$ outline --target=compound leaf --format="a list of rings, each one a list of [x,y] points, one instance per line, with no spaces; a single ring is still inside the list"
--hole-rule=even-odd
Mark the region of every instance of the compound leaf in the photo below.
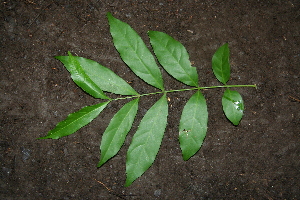
[[[155,54],[159,62],[167,72],[171,75],[176,79],[190,86],[198,87],[198,75],[195,67],[192,67],[190,62],[188,53],[185,48],[181,43],[174,39],[170,36],[162,32],[154,31],[149,31],[148,34],[150,38],[150,42],[153,48]]]
[[[212,67],[214,74],[218,80],[222,83],[226,85],[227,82],[230,78],[230,72],[229,53],[229,48],[227,43],[223,45],[214,53],[212,60]]]
[[[240,94],[236,91],[230,90],[231,89],[226,89],[224,93],[222,98],[222,102],[223,110],[226,116],[234,125],[238,125],[241,119],[242,119],[244,108],[244,103],[242,98]]]
[[[126,170],[127,177],[126,181],[125,186],[131,185],[133,181],[139,177],[152,165],[159,150],[164,133],[167,124],[168,106],[167,102],[166,95],[163,95],[147,112],[141,121],[137,131],[134,135],[130,146],[127,153]]]
[[[200,91],[197,91],[189,100],[184,107],[181,117],[180,121],[179,130],[179,139],[183,157],[184,160],[187,160],[195,154],[201,147],[207,132],[208,114],[207,108],[206,101],[204,97]]]
[[[109,125],[106,129],[102,137],[102,139],[100,147],[101,151],[101,157],[99,162],[97,166],[98,167],[102,166],[105,162],[117,154],[125,140],[125,138],[131,127],[137,112],[139,99],[136,99],[129,102],[122,107],[114,116],[111,120]]]
[[[67,118],[63,121],[59,122],[55,128],[48,132],[48,134],[44,137],[37,138],[40,139],[58,139],[65,136],[72,134],[81,128],[89,123],[100,114],[102,110],[106,107],[109,102],[104,102],[95,105],[89,106],[87,106],[76,112],[69,114]]]
[[[62,62],[71,74],[71,76],[74,81],[78,85],[86,91],[87,91],[87,87],[85,85],[92,87],[93,86],[98,89],[117,94],[126,95],[137,95],[138,93],[125,81],[109,69],[101,65],[95,61],[82,57],[72,56],[69,51],[69,56],[60,56],[54,57]],[[100,93],[104,95],[102,91]],[[105,98],[108,99],[108,97]]]
[[[109,21],[111,36],[112,34],[114,44],[122,59],[130,68],[134,73],[146,82],[151,85],[161,90],[164,90],[163,81],[162,76],[160,70],[157,65],[153,56],[150,52],[141,38],[128,24],[117,19],[113,17],[111,13],[106,13]]]

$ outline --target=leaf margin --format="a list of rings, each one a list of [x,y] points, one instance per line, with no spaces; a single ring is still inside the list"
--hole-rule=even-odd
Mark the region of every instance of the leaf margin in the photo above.
[[[157,65],[153,56],[142,39],[132,27],[128,24],[116,18],[109,12],[107,12],[107,17],[109,22],[111,37],[112,35],[114,45],[119,53],[121,58],[134,73],[144,81],[148,84],[157,88],[164,91],[164,85],[162,75],[158,66]],[[135,51],[143,52],[143,56],[137,55],[134,59],[141,62],[138,66],[133,60],[135,60],[127,56],[129,49],[137,48],[139,44],[140,49]],[[135,44],[131,44],[124,47],[126,48],[122,48],[122,44],[118,41],[127,41],[124,39],[127,33],[130,32],[132,38],[131,38],[130,42],[135,42]],[[126,29],[125,33],[121,34],[120,35],[121,31],[116,31],[113,29],[118,29],[124,25]],[[144,63],[146,55],[149,60],[148,66]],[[144,72],[148,72],[152,76],[149,76]],[[133,56],[132,52],[130,55]],[[118,24],[118,26],[115,25]]]
[[[243,99],[239,92],[234,90],[230,90],[228,87],[224,92],[222,98],[222,103],[223,111],[228,120],[234,125],[236,126],[239,125],[240,122],[244,114],[244,110],[245,108]]]
[[[230,53],[228,43],[225,43],[225,44],[218,48],[214,54],[212,58],[212,66],[213,72],[215,76],[219,81],[225,85],[227,85],[226,84],[230,78],[230,66],[229,59]]]
[[[97,167],[101,167],[104,164],[110,159],[116,155],[122,146],[125,140],[126,136],[130,130],[134,121],[138,108],[139,98],[137,98],[127,103],[114,115],[105,131],[104,132],[102,136],[102,138],[100,146],[100,159],[98,163]],[[120,127],[123,123],[127,123],[127,127],[126,128],[122,128],[121,133],[118,133],[118,131]],[[119,141],[117,145],[116,149],[118,150],[114,149],[111,150],[111,144],[115,145],[117,142],[114,140],[118,140],[119,138]],[[124,110],[126,110],[126,117],[125,117],[120,121],[118,121],[119,115],[123,116],[124,114]],[[113,139],[108,142],[110,143],[108,148],[106,148],[107,144],[107,140],[111,139],[109,134],[113,134]],[[110,129],[114,129],[117,127],[118,130],[114,132]],[[109,155],[110,154],[111,155],[107,156],[107,151]],[[129,107],[129,111],[128,109],[127,107]]]
[[[148,31],[148,34],[152,48],[155,54],[157,59],[163,68],[173,77],[177,80],[187,85],[197,87],[199,86],[198,81],[198,75],[196,67],[192,67],[189,59],[189,55],[185,47],[178,41],[169,35],[163,32],[155,31]],[[166,54],[169,58],[171,59],[166,59]],[[181,55],[175,55],[179,53]]]
[[[84,107],[78,111],[75,112],[68,115],[66,119],[58,123],[54,129],[50,130],[46,136],[37,138],[38,139],[58,139],[72,134],[76,132],[76,131],[90,123],[91,121],[97,117],[110,102],[111,101],[106,101],[108,102],[104,102],[89,106]],[[70,132],[62,134],[57,133],[67,128],[70,124],[74,124],[76,122],[81,118],[86,119],[88,120],[86,121],[81,124],[75,124],[75,128],[73,127],[72,131],[68,130],[66,130]],[[93,107],[94,109],[87,113],[82,116],[79,115],[83,112],[86,112],[86,110],[92,109]],[[92,114],[92,116],[88,118],[83,117],[89,114]],[[71,119],[75,117],[77,119]]]
[[[61,62],[62,62],[65,67],[69,72],[71,75],[72,80],[83,90],[87,93],[95,98],[106,99],[111,99],[105,95],[101,88],[90,79],[90,78],[84,71],[79,65],[79,67],[73,64],[76,60],[68,50],[68,52],[69,56],[55,56],[55,58]],[[64,60],[63,58],[68,58]]]
[[[166,94],[164,94],[146,113],[141,121],[139,126],[137,130],[132,139],[132,141],[128,149],[126,159],[126,181],[124,186],[127,187],[131,185],[134,181],[145,173],[151,166],[155,160],[161,144],[167,124],[168,108],[168,104]],[[158,125],[162,126],[158,128],[160,128],[159,138],[155,140],[156,144],[155,145],[155,149],[150,151],[146,152],[145,148],[141,149],[147,154],[151,153],[150,157],[147,163],[145,162],[141,163],[145,166],[141,166],[145,169],[138,168],[139,171],[137,171],[137,164],[132,161],[136,158],[135,153],[141,154],[141,152],[138,148],[144,145],[153,145],[153,143],[147,143],[144,139],[141,145],[140,141],[135,142],[139,137],[143,137],[147,136],[148,140],[152,135],[146,134],[148,133],[143,130],[145,126],[148,132],[149,130],[149,125],[148,121],[152,121],[152,125],[158,126]],[[155,122],[152,117],[148,118],[154,113],[157,118]],[[140,163],[141,157],[138,157],[137,162]],[[154,134],[158,134],[157,132]],[[142,157],[142,159],[144,158],[146,157]]]
[[[82,76],[79,74],[79,70],[75,71],[72,71],[73,68],[79,68],[81,73],[84,75],[82,79],[90,81],[94,83],[102,92],[104,91],[116,94],[125,95],[139,95],[126,81],[116,74],[110,69],[93,60],[82,57],[76,56],[72,56],[73,62],[77,62],[77,66],[72,67],[68,61],[69,56],[58,56],[54,57],[61,61],[71,74],[72,79],[74,80],[72,76]],[[71,52],[68,52],[70,57]],[[77,85],[79,84],[74,81]],[[79,85],[82,89],[84,88]]]
[[[187,161],[199,151],[203,143],[206,136],[208,125],[208,113],[206,100],[200,90],[193,94],[185,105],[182,112],[179,125],[179,137],[180,147],[182,152],[183,160]]]

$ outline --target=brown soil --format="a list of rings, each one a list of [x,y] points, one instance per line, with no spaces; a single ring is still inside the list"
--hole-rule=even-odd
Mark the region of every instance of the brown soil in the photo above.
[[[211,1],[193,0],[178,1],[172,0],[148,1],[52,0],[9,0],[1,2],[1,83],[0,87],[1,115],[0,136],[1,184],[0,199],[178,199],[300,199],[300,125],[300,67],[300,2],[296,0],[286,1],[279,0],[259,1],[227,1],[215,0]],[[143,38],[148,46],[147,30],[163,31],[183,43],[199,73],[201,86],[219,85],[211,71],[211,57],[218,47],[228,41],[231,51],[232,78],[228,84],[257,84],[258,88],[237,88],[244,98],[246,108],[244,117],[239,126],[233,126],[224,116],[221,106],[222,89],[207,90],[203,91],[208,102],[209,116],[209,129],[202,149],[192,158],[186,162],[182,160],[178,140],[178,125],[181,112],[184,104],[192,93],[175,93],[170,95],[168,124],[161,148],[152,167],[129,187],[125,188],[125,156],[132,137],[143,115],[158,97],[142,98],[137,119],[124,145],[118,155],[97,170],[96,165],[99,159],[99,143],[102,135],[111,118],[125,102],[114,102],[94,121],[74,134],[57,140],[37,140],[36,138],[43,136],[70,113],[76,111],[82,107],[100,102],[88,95],[75,85],[63,65],[52,57],[59,55],[66,55],[68,50],[76,55],[92,59],[110,68],[127,81],[140,93],[157,91],[138,79],[121,60],[112,43],[106,16],[106,12],[112,12],[114,16],[131,25]],[[179,89],[183,87],[165,72],[163,74],[167,89]]]

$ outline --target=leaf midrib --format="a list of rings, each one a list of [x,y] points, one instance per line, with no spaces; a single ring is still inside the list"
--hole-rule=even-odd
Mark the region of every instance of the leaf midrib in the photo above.
[[[125,121],[126,117],[130,114],[128,113],[131,113],[132,109],[134,108],[135,104],[133,104],[130,109],[129,112],[127,112],[126,116],[124,117],[120,124],[121,124]],[[113,146],[111,144],[114,142],[110,142],[108,148],[108,150],[110,146]],[[118,127],[116,132],[118,132],[120,128],[120,126]],[[107,150],[106,152],[103,156],[104,158],[107,153]],[[114,137],[115,138],[114,136],[112,141],[114,141]]]
[[[150,130],[151,132],[151,134],[148,134],[148,136],[144,143],[140,145],[138,145],[138,146],[133,149],[135,149],[139,147],[140,147],[144,150],[145,150],[144,146],[147,144],[153,133],[153,131],[154,123],[153,123]],[[157,112],[157,114],[155,116],[156,121],[160,113],[161,112]],[[139,158],[136,163],[134,163],[140,165],[141,162]],[[161,105],[158,106],[161,107],[164,102],[161,102]],[[147,154],[147,155],[149,159],[149,154]],[[147,153],[146,150],[145,152]]]
[[[49,136],[53,135],[59,132],[64,130],[65,129],[79,120],[89,114],[96,111],[98,109],[102,107],[104,105],[100,106],[85,114],[75,120],[74,120],[70,123],[68,125],[61,127],[63,128],[56,127],[60,130],[58,130],[54,132],[47,136]],[[67,117],[69,117],[71,115],[76,113],[76,112],[71,114]],[[77,112],[79,113],[81,112],[79,111]],[[101,102],[100,104],[102,104]],[[84,109],[83,107],[82,109]]]
[[[159,89],[163,90],[163,85],[160,84],[157,79],[155,75],[155,74],[152,73],[149,69],[149,68],[141,58],[139,54],[135,53],[137,52],[135,51],[133,46],[127,41],[131,41],[130,40],[128,37],[128,30],[131,30],[130,27],[126,27],[124,37],[126,38],[126,42],[131,48],[135,54],[139,60],[145,67],[145,68],[150,75],[151,73],[151,75],[154,79],[156,83],[157,85],[158,83]],[[138,40],[142,40],[137,34],[135,31],[134,34],[136,34],[138,36]],[[117,27],[120,32],[123,31],[118,27]],[[137,40],[137,42],[137,49],[139,45],[138,42]],[[156,62],[155,64],[158,69]],[[141,73],[140,70],[139,72]],[[145,74],[144,72],[143,74]]]
[[[175,60],[178,65],[181,66],[180,59],[181,61],[182,55],[182,51],[180,51],[180,57],[178,61],[176,58],[171,51],[170,52],[168,47],[167,49],[168,44],[170,40],[168,39],[166,44],[164,45],[160,45],[163,47],[165,47],[166,51],[170,53],[168,54],[171,54],[171,56],[173,59],[174,60]],[[198,86],[198,83],[195,83],[191,76],[186,70],[184,67],[181,67],[182,70],[183,68],[183,70],[188,76],[190,80],[193,84],[195,84],[195,86]],[[192,69],[192,66],[188,66],[191,67]]]

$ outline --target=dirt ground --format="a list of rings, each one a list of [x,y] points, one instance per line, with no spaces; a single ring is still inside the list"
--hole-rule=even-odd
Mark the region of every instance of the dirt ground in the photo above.
[[[1,184],[0,199],[165,199],[300,199],[300,60],[300,4],[299,0],[237,1],[227,1],[215,0],[210,1],[194,0],[177,1],[173,0],[147,1],[55,0],[7,0],[1,2],[1,66],[0,103],[1,113],[0,138]],[[168,124],[161,148],[152,167],[129,187],[124,188],[125,178],[125,156],[132,137],[142,117],[160,96],[142,98],[135,124],[119,154],[99,169],[95,166],[99,160],[99,145],[101,137],[111,118],[125,102],[120,101],[112,103],[90,124],[84,127],[74,134],[57,140],[37,140],[36,138],[43,136],[70,113],[101,101],[91,97],[74,84],[65,68],[54,56],[65,55],[70,51],[75,55],[92,59],[111,69],[128,82],[141,94],[158,91],[136,77],[122,61],[113,45],[106,16],[107,11],[131,25],[142,37],[150,48],[147,30],[155,30],[165,32],[184,44],[190,55],[191,62],[197,67],[201,86],[220,85],[214,77],[211,68],[211,57],[218,47],[228,41],[231,52],[232,79],[227,84],[257,84],[258,88],[237,88],[244,98],[245,104],[245,114],[239,126],[233,126],[225,117],[222,111],[221,102],[222,89],[207,90],[203,91],[208,103],[209,117],[207,137],[200,151],[188,161],[183,161],[178,142],[178,125],[183,106],[192,93],[186,92],[170,94]],[[166,89],[178,89],[185,87],[163,72]]]

